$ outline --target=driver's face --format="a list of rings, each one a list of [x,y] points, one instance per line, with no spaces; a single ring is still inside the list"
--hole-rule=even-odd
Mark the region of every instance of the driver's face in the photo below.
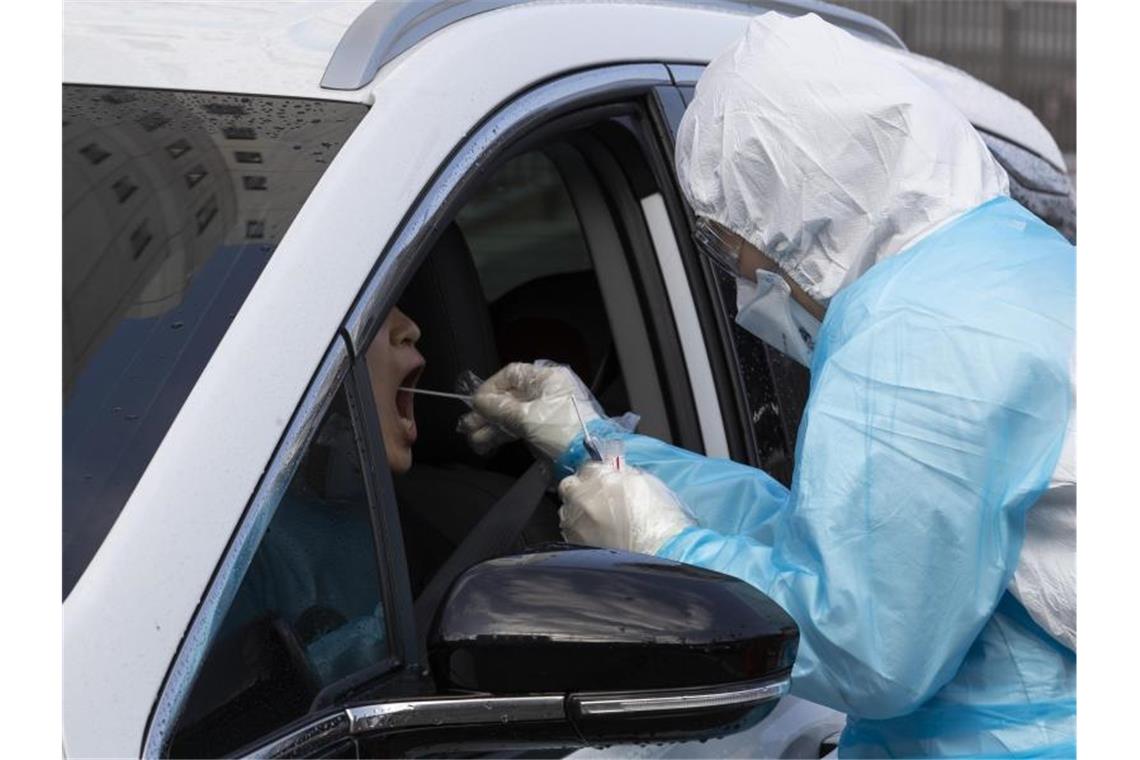
[[[415,322],[394,306],[365,354],[389,467],[396,474],[405,472],[412,466],[412,447],[417,437],[413,393],[401,391],[400,387],[414,387],[426,362],[415,346],[421,334]]]

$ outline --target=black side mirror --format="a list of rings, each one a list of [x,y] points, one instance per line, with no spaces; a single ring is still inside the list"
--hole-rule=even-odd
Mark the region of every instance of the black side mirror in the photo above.
[[[794,621],[772,600],[742,581],[722,574],[642,555],[598,549],[562,549],[488,560],[466,571],[451,588],[434,623],[429,640],[429,656],[438,689],[445,693],[477,693],[494,697],[565,696],[565,719],[584,743],[684,740],[717,736],[751,726],[768,714],[787,690],[800,635]]]
[[[470,568],[450,587],[430,630],[429,655],[438,693],[353,703],[301,719],[250,753],[265,757],[327,756],[344,750],[366,756],[434,756],[523,749],[547,750],[625,742],[658,742],[713,738],[751,727],[768,714],[788,689],[799,637],[796,625],[780,607],[748,584],[729,576],[643,555],[563,546],[553,549],[490,560]]]

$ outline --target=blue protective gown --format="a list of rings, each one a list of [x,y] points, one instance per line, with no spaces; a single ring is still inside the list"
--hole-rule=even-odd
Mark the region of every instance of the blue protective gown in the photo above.
[[[690,507],[698,523],[665,543],[658,555],[738,576],[769,595],[794,617],[802,633],[791,692],[849,715],[839,754],[851,757],[977,756],[1074,756],[1076,656],[1044,633],[1007,589],[1018,562],[1027,511],[1047,485],[1061,451],[1070,405],[1070,357],[1074,347],[1075,249],[1018,203],[1004,197],[989,201],[872,269],[832,299],[814,351],[810,393],[797,441],[794,477],[790,491],[758,469],[721,459],[711,459],[618,429],[603,420],[592,423],[601,437],[623,438],[626,460],[658,476]],[[572,468],[584,459],[579,441],[559,461]]]

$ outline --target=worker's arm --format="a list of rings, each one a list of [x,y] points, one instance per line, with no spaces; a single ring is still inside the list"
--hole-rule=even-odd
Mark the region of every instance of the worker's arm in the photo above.
[[[789,493],[784,486],[761,470],[726,459],[710,458],[670,445],[652,437],[629,433],[604,418],[590,422],[590,431],[600,441],[619,440],[624,459],[629,463],[652,474],[668,485],[695,518],[700,526],[720,533],[749,535],[763,542],[769,542],[773,518],[786,506]],[[582,435],[578,437],[557,462],[562,473],[576,471],[588,458],[582,443]]]

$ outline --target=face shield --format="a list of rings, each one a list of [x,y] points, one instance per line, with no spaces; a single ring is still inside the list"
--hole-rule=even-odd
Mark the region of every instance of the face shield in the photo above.
[[[748,244],[744,239],[714,221],[701,217],[694,226],[693,237],[697,250],[719,269],[733,276],[736,281],[737,324],[767,344],[803,365],[810,368],[816,338],[821,324],[819,319],[801,305],[793,296],[791,287],[780,273],[762,268],[746,273],[742,271],[741,249]]]
[[[698,251],[721,270],[735,277],[740,278],[739,265],[739,250],[742,242],[740,238],[727,230],[722,226],[704,217],[697,218],[693,231],[693,239]]]

